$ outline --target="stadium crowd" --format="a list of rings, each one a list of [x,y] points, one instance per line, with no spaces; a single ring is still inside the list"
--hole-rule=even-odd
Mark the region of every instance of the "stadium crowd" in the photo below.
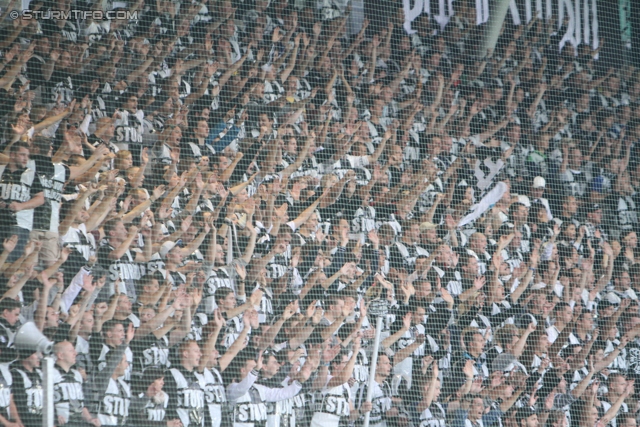
[[[505,23],[496,48],[483,58],[475,55],[484,28],[476,26],[474,4],[455,0],[455,14],[444,29],[424,13],[412,23],[415,34],[406,34],[402,5],[383,9],[351,36],[349,1],[325,0],[310,5],[303,1],[31,0],[29,9],[42,12],[79,10],[128,12],[131,19],[11,19],[22,3],[12,0],[0,17],[0,275],[0,424],[4,427],[41,427],[43,416],[42,354],[14,344],[16,330],[29,321],[55,343],[54,399],[56,427],[362,427],[367,413],[371,427],[636,427],[640,406],[640,255],[638,248],[640,164],[640,69],[606,69],[590,46],[561,44],[566,22],[535,20],[521,27]],[[373,354],[377,318],[383,318],[379,353]],[[371,363],[377,357],[375,376],[370,378]]]

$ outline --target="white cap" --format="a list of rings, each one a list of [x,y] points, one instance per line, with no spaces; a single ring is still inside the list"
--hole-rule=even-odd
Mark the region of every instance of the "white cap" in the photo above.
[[[544,178],[539,176],[535,178],[534,179],[533,184],[533,188],[545,188],[546,186],[546,182]]]
[[[619,296],[612,292],[610,292],[604,297],[612,304],[619,304],[623,301],[622,300]]]
[[[165,259],[167,254],[176,246],[176,243],[171,241],[167,241],[162,244],[160,250],[159,248],[159,253],[162,259]]]
[[[518,202],[521,203],[528,208],[532,207],[531,206],[530,198],[525,195],[518,195]]]

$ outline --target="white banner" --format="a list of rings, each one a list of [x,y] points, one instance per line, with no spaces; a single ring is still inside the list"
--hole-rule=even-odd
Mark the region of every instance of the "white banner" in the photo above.
[[[568,20],[568,24],[564,31],[559,47],[561,48],[568,43],[575,47],[582,43],[589,44],[594,50],[599,46],[597,8],[597,0],[524,0],[524,6],[519,7],[515,0],[511,0],[509,11],[514,24],[518,25],[529,23],[534,16],[547,20],[555,16],[559,31],[566,16]],[[403,0],[403,6],[405,17],[404,27],[408,34],[416,33],[411,27],[412,23],[419,15],[426,14],[430,16],[444,29],[455,13],[455,0],[437,0],[436,10],[431,10],[432,0]],[[476,24],[480,25],[488,22],[490,15],[489,0],[476,0]]]

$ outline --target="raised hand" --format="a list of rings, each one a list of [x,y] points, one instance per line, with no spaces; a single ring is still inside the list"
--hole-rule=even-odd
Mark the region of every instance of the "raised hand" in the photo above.
[[[635,380],[630,380],[627,384],[624,391],[624,395],[626,396],[630,396],[634,391],[634,384]]]
[[[254,306],[258,305],[260,301],[261,301],[263,296],[263,291],[259,289],[255,291],[254,291],[250,297],[249,301],[253,307]]]
[[[323,309],[319,307],[316,307],[315,311],[312,318],[312,322],[313,324],[317,324],[322,320],[324,313]]]
[[[15,248],[17,244],[18,240],[18,236],[17,235],[13,235],[9,238],[4,240],[3,243],[3,247],[4,251],[11,253]]]
[[[317,300],[315,300],[311,302],[311,303],[307,308],[305,312],[307,318],[312,318],[314,315],[316,311]]]
[[[474,361],[472,360],[467,360],[464,367],[463,368],[463,372],[467,378],[473,378],[474,374]]]
[[[298,309],[298,301],[296,300],[287,305],[282,315],[282,316],[285,321],[289,319],[294,316]]]
[[[404,293],[405,297],[409,298],[414,295],[415,295],[416,291],[415,288],[412,283],[407,283],[405,284],[401,284],[401,291]]]
[[[411,326],[412,318],[412,313],[410,312],[406,314],[403,319],[403,327],[408,330]]]
[[[217,329],[221,329],[226,323],[226,322],[220,310],[217,308],[214,312],[213,322],[216,328]]]
[[[197,307],[200,303],[202,299],[203,295],[203,290],[199,288],[195,288],[190,292],[189,296],[193,305]]]
[[[335,359],[335,357],[339,354],[341,350],[341,347],[338,343],[338,345],[331,347],[333,346],[327,346],[324,350],[322,354],[322,360],[324,363],[328,363]]]
[[[62,248],[60,254],[60,260],[64,261],[63,262],[63,263],[67,261],[68,258],[72,251],[72,250],[70,247],[66,246]]]
[[[25,245],[24,251],[24,255],[28,256],[29,255],[33,253],[37,246],[35,241],[31,240]]]
[[[165,193],[165,189],[166,189],[165,185],[160,185],[156,187],[155,187],[152,193],[155,198],[158,199]]]
[[[187,215],[189,216],[185,217],[180,226],[180,229],[184,232],[186,233],[192,224],[193,220],[193,218],[191,215]]]
[[[479,276],[474,280],[473,285],[476,290],[480,290],[485,284],[486,283],[486,279],[485,276]]]
[[[367,315],[367,306],[363,298],[362,300],[361,298],[359,306],[360,310],[360,318],[362,319],[366,317]]]

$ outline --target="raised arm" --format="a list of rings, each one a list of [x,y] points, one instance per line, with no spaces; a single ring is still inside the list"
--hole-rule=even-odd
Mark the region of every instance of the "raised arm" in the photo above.
[[[239,306],[226,312],[225,313],[227,319],[233,318],[242,313],[250,309],[259,304],[259,303],[262,298],[263,292],[259,289],[253,292],[246,303]]]
[[[403,319],[403,324],[401,328],[395,333],[384,339],[381,343],[383,348],[389,348],[405,334],[409,330],[411,322],[412,317],[412,313],[407,313]]]
[[[541,82],[538,86],[538,92],[536,97],[529,108],[526,112],[530,118],[533,118],[537,109],[537,108],[541,101],[547,88],[546,84]]]
[[[153,332],[157,329],[171,316],[178,310],[183,309],[188,303],[182,298],[176,298],[171,306],[167,307],[150,320],[143,324],[136,330],[135,335],[135,340],[139,340],[147,336]]]
[[[513,348],[512,353],[515,357],[520,357],[524,350],[526,343],[527,339],[531,333],[536,329],[533,323],[530,323],[516,343]]]
[[[219,369],[221,373],[228,367],[231,362],[242,349],[246,347],[246,342],[249,330],[248,324],[245,326],[238,337],[228,349],[225,354],[220,357],[219,362]]]
[[[605,426],[609,424],[617,414],[625,400],[628,397],[634,392],[634,379],[633,381],[628,382],[625,390],[611,406],[600,420],[598,424],[605,425]]]
[[[576,399],[582,396],[592,379],[596,371],[593,364],[593,355],[589,359],[588,374],[578,383],[574,389],[570,392]]]
[[[131,223],[134,219],[139,217],[143,212],[150,208],[152,204],[156,202],[161,196],[164,192],[165,188],[164,184],[154,188],[152,195],[146,200],[138,205],[133,209],[122,217],[122,221],[126,224]]]
[[[64,236],[67,232],[74,221],[78,214],[85,205],[87,198],[97,190],[88,189],[85,191],[81,191],[80,194],[73,204],[72,207],[66,217],[60,222],[58,230],[60,236]]]
[[[237,152],[231,164],[220,174],[218,178],[219,182],[225,182],[229,180],[230,179],[238,164],[243,157],[243,153],[239,152]]]
[[[411,344],[405,347],[399,351],[394,355],[393,361],[393,365],[396,366],[402,362],[421,346],[424,344],[425,338],[423,334],[417,336],[415,341]]]
[[[259,353],[263,351],[272,344],[272,342],[280,331],[285,322],[291,318],[296,312],[298,308],[298,303],[299,302],[295,301],[287,305],[283,313],[277,321],[262,335],[258,349]]]
[[[417,408],[419,412],[421,412],[430,407],[435,397],[437,383],[438,381],[438,367],[437,362],[433,360],[433,358],[429,356],[430,360],[430,365],[432,369],[431,378],[429,382],[429,387],[425,396],[418,404]],[[426,361],[422,363],[427,363]]]
[[[344,369],[336,373],[335,377],[332,377],[327,386],[330,388],[339,386],[347,382],[351,378],[356,361],[360,350],[361,342],[359,337],[354,340],[352,351],[352,354]]]
[[[317,208],[319,204],[326,195],[326,191],[308,207],[305,210],[301,212],[299,216],[289,223],[293,231],[297,230],[303,223],[307,221]],[[328,189],[324,190],[327,191]]]
[[[375,151],[372,155],[367,156],[370,165],[378,161],[379,158],[383,153],[387,143],[391,137],[393,132],[395,132],[395,127],[394,127],[386,131],[381,141]]]
[[[180,323],[178,327],[169,333],[169,347],[173,347],[183,341],[189,332],[191,328],[192,320],[192,309],[188,303],[183,310],[183,315]]]
[[[279,77],[282,83],[284,84],[290,75],[293,71],[296,65],[300,44],[301,35],[302,34],[298,33],[295,38],[293,51],[288,61],[287,67],[281,72]]]

